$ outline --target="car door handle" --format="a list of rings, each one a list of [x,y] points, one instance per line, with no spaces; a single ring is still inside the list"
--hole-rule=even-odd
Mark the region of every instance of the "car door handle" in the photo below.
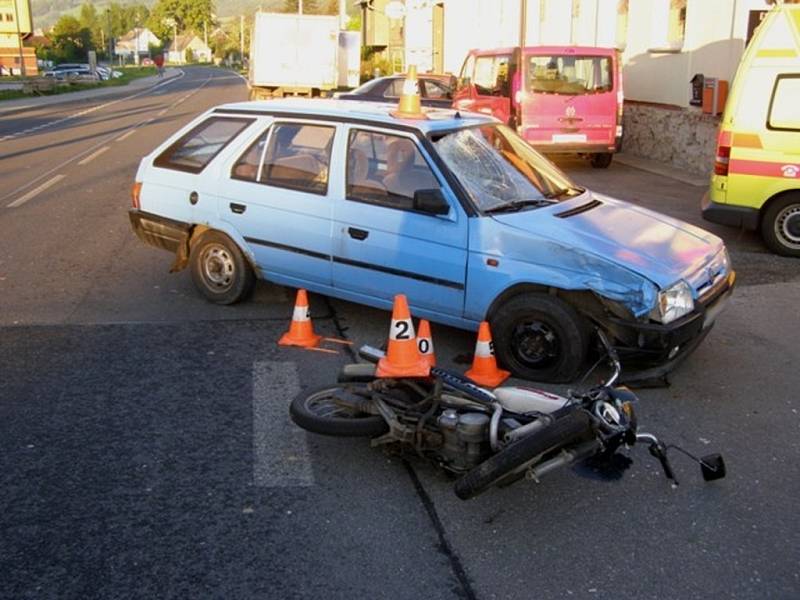
[[[353,239],[360,240],[364,240],[368,237],[369,233],[368,231],[351,227],[347,229],[349,234]]]
[[[233,213],[238,214],[243,214],[246,210],[246,206],[242,204],[234,203],[230,203],[230,208]]]

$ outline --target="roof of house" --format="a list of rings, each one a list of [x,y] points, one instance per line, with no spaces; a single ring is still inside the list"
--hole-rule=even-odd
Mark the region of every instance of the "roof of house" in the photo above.
[[[181,35],[177,35],[173,41],[168,46],[168,51],[175,51],[182,52],[196,40],[199,43],[200,47],[208,48],[198,36],[193,34],[183,34]]]
[[[149,36],[158,40],[158,38],[147,27],[142,28],[134,29],[119,37],[116,44],[130,42],[135,42],[137,38],[141,39]]]

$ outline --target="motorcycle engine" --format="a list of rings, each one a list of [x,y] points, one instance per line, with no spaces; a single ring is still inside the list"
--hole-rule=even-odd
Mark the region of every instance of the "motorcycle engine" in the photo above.
[[[466,412],[460,413],[453,409],[445,409],[437,420],[444,439],[444,444],[440,452],[447,462],[449,467],[458,471],[469,470],[487,458],[490,453],[489,434],[490,416],[477,412]]]

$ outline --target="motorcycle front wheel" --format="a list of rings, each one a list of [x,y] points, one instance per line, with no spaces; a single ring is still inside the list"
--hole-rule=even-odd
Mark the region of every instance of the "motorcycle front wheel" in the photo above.
[[[475,497],[493,486],[518,478],[518,470],[536,458],[573,443],[591,431],[591,419],[584,410],[576,409],[538,432],[513,442],[464,475],[455,483],[455,493],[460,499],[465,500]]]
[[[382,435],[388,431],[388,426],[382,417],[357,411],[337,401],[336,397],[351,394],[351,386],[325,386],[309,393],[302,393],[291,402],[290,409],[290,414],[293,421],[299,426],[305,430],[320,434],[341,437],[372,437]]]

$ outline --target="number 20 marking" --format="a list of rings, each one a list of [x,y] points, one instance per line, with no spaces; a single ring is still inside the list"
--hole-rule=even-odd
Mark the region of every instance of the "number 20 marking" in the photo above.
[[[394,325],[398,330],[395,336],[395,340],[409,340],[410,338],[409,329],[410,331],[410,326],[409,322],[405,321],[399,321]]]

